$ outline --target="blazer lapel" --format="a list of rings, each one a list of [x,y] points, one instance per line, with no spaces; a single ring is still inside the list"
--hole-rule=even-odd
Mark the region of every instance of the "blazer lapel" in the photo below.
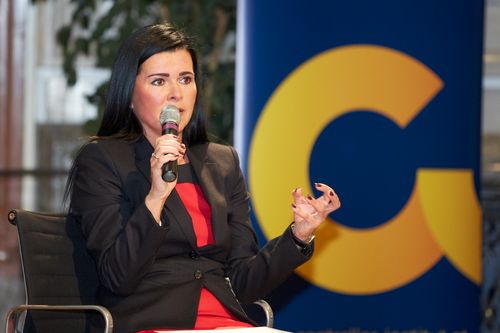
[[[209,158],[207,152],[209,144],[198,144],[187,150],[189,161],[193,168],[195,174],[200,182],[200,186],[211,208],[211,221],[215,242],[218,243],[221,241],[222,234],[221,230],[222,224],[218,223],[227,213],[221,209],[226,205],[220,203],[226,200],[224,196],[217,185],[223,184],[220,179],[220,173],[217,169],[217,164]]]
[[[191,216],[189,214],[176,190],[174,189],[166,201],[164,210],[165,212],[165,208],[169,213],[167,218],[176,222],[179,226],[182,232],[190,244],[193,249],[197,248],[197,243],[196,238],[193,227],[192,222]]]

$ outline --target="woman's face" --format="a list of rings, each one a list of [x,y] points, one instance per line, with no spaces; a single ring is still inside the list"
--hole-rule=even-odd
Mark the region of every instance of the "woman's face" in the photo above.
[[[152,56],[142,63],[137,74],[132,99],[132,107],[134,113],[142,125],[144,133],[147,139],[154,145],[156,138],[161,135],[161,125],[159,119],[162,108],[169,104],[175,105],[180,110],[181,120],[179,126],[179,136],[181,139],[183,130],[189,122],[191,118],[196,100],[197,90],[191,55],[186,49],[180,49],[179,50],[169,51],[158,53]]]

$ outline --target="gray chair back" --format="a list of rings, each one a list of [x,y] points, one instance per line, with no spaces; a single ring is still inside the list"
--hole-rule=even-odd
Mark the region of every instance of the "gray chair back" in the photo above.
[[[26,293],[26,303],[30,305],[75,306],[96,304],[96,295],[99,284],[95,264],[93,259],[86,250],[85,240],[78,224],[69,216],[19,210],[14,210],[9,213],[9,222],[17,227],[21,260]],[[95,313],[92,308],[80,308],[84,311],[38,311],[28,310],[23,332],[53,333],[62,332],[90,332],[91,322],[104,327],[102,318]]]

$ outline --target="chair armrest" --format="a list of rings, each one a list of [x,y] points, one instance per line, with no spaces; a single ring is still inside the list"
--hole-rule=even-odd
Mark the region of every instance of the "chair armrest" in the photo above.
[[[102,306],[94,305],[20,305],[10,309],[7,314],[6,319],[6,333],[10,332],[9,329],[9,325],[11,317],[18,314],[28,310],[56,311],[95,311],[101,314],[105,322],[104,333],[112,333],[113,329],[113,321],[112,316],[108,309]]]
[[[252,303],[261,307],[263,310],[265,314],[266,318],[266,326],[270,328],[272,328],[274,323],[274,316],[273,311],[271,307],[267,301],[260,299]]]

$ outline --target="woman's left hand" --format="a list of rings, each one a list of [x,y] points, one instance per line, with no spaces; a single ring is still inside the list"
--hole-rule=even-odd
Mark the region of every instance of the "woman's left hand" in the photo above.
[[[295,238],[296,237],[307,244],[316,231],[330,213],[336,210],[341,206],[340,201],[337,195],[332,188],[327,185],[320,183],[315,183],[315,188],[323,193],[320,197],[314,198],[308,194],[305,198],[302,194],[301,188],[296,188],[292,193],[294,201],[292,205],[292,209],[294,213],[294,218],[295,226],[293,230]]]

